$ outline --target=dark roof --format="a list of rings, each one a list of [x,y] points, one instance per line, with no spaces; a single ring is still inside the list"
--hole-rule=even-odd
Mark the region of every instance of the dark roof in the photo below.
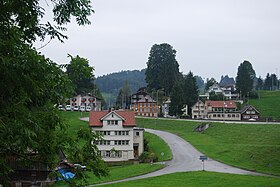
[[[245,105],[240,111],[241,114],[245,113],[249,108],[251,108],[259,114],[261,113],[256,109],[256,108],[251,105]]]

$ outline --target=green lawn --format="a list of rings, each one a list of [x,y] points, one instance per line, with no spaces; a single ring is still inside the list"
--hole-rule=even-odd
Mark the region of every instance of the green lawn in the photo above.
[[[98,178],[96,177],[92,174],[90,175],[89,184],[101,183],[102,182],[113,181],[131,177],[141,175],[152,172],[153,171],[158,170],[164,167],[164,165],[158,164],[133,164],[135,165],[130,165],[120,166],[110,167],[110,169],[109,176],[105,177]]]
[[[244,124],[233,124],[215,123],[208,129],[202,133],[193,132],[193,130],[200,122],[190,122],[178,120],[146,119],[148,118],[137,118],[137,124],[145,127],[146,128],[150,128],[168,131],[178,135],[188,141],[200,151],[213,159],[232,165],[250,170],[271,174],[280,175],[280,125]]]
[[[131,177],[145,174],[153,171],[158,170],[164,167],[164,165],[156,164],[150,165],[152,164],[137,164],[133,165],[129,165],[121,166],[110,167],[109,175],[107,177],[103,177],[99,178],[95,176],[91,173],[88,173],[89,176],[88,181],[89,184],[95,184],[105,182],[118,180]],[[60,181],[53,186],[58,187],[67,186],[65,182]]]
[[[158,156],[159,160],[160,161],[164,161],[173,159],[172,158],[172,153],[169,147],[166,142],[161,139],[161,138],[156,135],[147,132],[146,131],[144,135],[148,142],[149,142],[148,144],[151,150],[151,152],[153,152]],[[162,157],[161,153],[164,153]]]
[[[79,129],[83,128],[87,128],[89,127],[89,123],[85,121],[81,121],[80,118],[84,117],[88,117],[89,115],[89,113],[87,112],[80,112],[68,111],[67,111],[60,112],[60,113],[63,119],[68,125],[68,126],[67,130],[73,135],[75,135]]]
[[[278,178],[265,177],[244,175],[225,174],[221,173],[209,172],[205,172],[199,171],[201,172],[193,172],[177,173],[160,176],[151,178],[143,179],[132,181],[119,183],[108,185],[103,185],[110,187],[150,187],[174,187],[172,186],[181,187],[206,187],[204,186],[211,187],[244,187],[242,186],[251,187],[276,187],[280,186],[280,179]]]
[[[251,99],[250,98],[249,103],[256,107],[261,113],[261,117],[263,118],[268,117],[272,117],[274,121],[275,120],[280,120],[280,91],[260,91],[260,99]]]

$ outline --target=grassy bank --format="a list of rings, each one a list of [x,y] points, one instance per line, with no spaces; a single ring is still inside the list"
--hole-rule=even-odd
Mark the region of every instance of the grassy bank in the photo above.
[[[260,97],[259,99],[250,99],[249,102],[251,104],[254,106],[260,111],[262,119],[263,118],[271,118],[274,120],[280,120],[280,91],[259,91]]]
[[[95,174],[89,173],[88,174],[89,178],[88,179],[88,183],[91,184],[96,184],[104,182],[113,181],[131,177],[141,175],[152,172],[153,171],[158,170],[164,167],[163,165],[156,164],[150,165],[152,164],[137,164],[133,165],[129,165],[121,166],[110,167],[109,175],[108,176],[99,178],[94,175]],[[68,186],[65,182],[59,181],[53,186],[57,187],[61,187]]]
[[[227,174],[211,172],[187,172],[183,173],[177,173],[165,175],[157,177],[150,178],[133,181],[118,183],[117,184],[105,185],[107,187],[111,186],[118,187],[151,187],[149,186],[158,187],[171,187],[176,186],[181,187],[179,186],[201,187],[205,186],[210,187],[226,187],[224,186],[233,187],[239,187],[243,186],[250,187],[278,187],[280,184],[280,179],[276,178],[256,176],[242,175]]]
[[[145,131],[144,137],[148,140],[150,149],[150,151],[156,154],[159,159],[160,163],[162,161],[171,160],[172,158],[172,153],[169,147],[166,142],[164,142],[161,138],[156,135],[146,132]],[[163,156],[162,154],[163,152]]]
[[[202,133],[193,132],[193,130],[200,122],[191,122],[174,120],[150,119],[138,118],[137,123],[146,128],[150,128],[168,131],[178,135],[188,141],[200,151],[213,159],[235,166],[255,171],[272,174],[280,175],[280,162],[279,158],[280,152],[280,125],[245,124],[233,124],[213,123],[211,127]]]

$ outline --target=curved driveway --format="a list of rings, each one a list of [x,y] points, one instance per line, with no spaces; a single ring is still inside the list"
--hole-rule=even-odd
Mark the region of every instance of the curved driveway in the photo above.
[[[166,167],[160,170],[143,175],[115,181],[103,183],[101,184],[93,185],[91,186],[96,186],[121,182],[158,176],[177,172],[196,171],[202,170],[202,163],[199,158],[202,154],[197,150],[189,143],[180,137],[168,132],[150,129],[145,129],[146,131],[157,135],[163,139],[169,146],[171,150],[173,155],[173,160],[165,162]],[[241,174],[253,175],[266,176],[271,176],[269,175],[263,174],[249,171],[230,166],[208,158],[204,163],[204,170],[224,173]]]

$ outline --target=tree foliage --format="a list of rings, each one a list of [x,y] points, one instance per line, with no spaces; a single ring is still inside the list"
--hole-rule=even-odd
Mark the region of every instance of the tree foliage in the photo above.
[[[210,87],[216,83],[218,82],[213,78],[207,79],[209,78],[207,78],[205,86],[205,92],[209,90]]]
[[[196,78],[194,77],[192,72],[190,72],[179,81],[177,81],[174,87],[171,95],[170,114],[173,115],[181,115],[183,106],[186,105],[188,106],[188,114],[190,114],[191,107],[195,104],[198,98],[198,88],[196,82]]]
[[[256,76],[256,75],[251,63],[248,61],[244,61],[243,64],[242,62],[238,68],[238,70],[236,80],[236,88],[239,93],[241,93],[241,96],[245,97],[253,88],[253,85],[254,79]]]
[[[183,88],[184,92],[185,104],[188,105],[188,114],[191,114],[191,107],[197,102],[198,98],[198,88],[196,84],[196,80],[192,72],[189,72],[184,78],[184,86]]]
[[[184,82],[182,81],[177,81],[174,86],[171,95],[171,101],[169,111],[169,115],[173,116],[173,115],[177,116],[181,116],[183,112],[182,109],[185,103],[184,100],[184,90],[183,92]]]
[[[109,97],[105,97],[106,95],[104,94],[104,98],[105,98],[107,103],[114,103],[117,101],[115,100],[112,101],[112,98],[116,98],[119,94],[119,92],[122,88],[125,81],[127,81],[132,93],[135,93],[138,89],[142,87],[146,87],[145,74],[146,69],[142,69],[142,70],[123,71],[101,76],[96,78],[95,82],[98,87],[102,93],[110,94],[110,99]]]
[[[51,0],[54,5],[54,19],[58,25],[52,25],[48,22],[43,24],[39,22],[44,15],[44,10],[39,4],[39,0],[22,1],[14,0],[1,0],[0,5],[0,83],[1,87],[0,92],[1,101],[0,114],[0,183],[5,185],[9,179],[8,174],[13,171],[6,159],[10,156],[16,156],[16,158],[27,165],[37,162],[48,165],[50,169],[54,169],[57,163],[59,150],[64,149],[68,150],[76,144],[65,132],[66,127],[54,105],[60,102],[62,98],[66,98],[70,96],[72,92],[72,85],[66,73],[61,70],[58,65],[37,52],[33,47],[32,42],[39,38],[43,41],[46,37],[57,38],[61,41],[67,37],[61,33],[65,29],[61,26],[67,24],[72,16],[76,18],[77,23],[81,25],[89,23],[88,17],[93,11],[90,5],[90,1],[86,0]],[[91,134],[84,149],[80,157],[76,157],[72,155],[73,161],[81,162],[85,161],[86,164],[92,163],[87,169],[94,171],[96,175],[102,175],[107,173],[106,168],[99,164],[94,163],[101,163],[98,157],[97,150],[92,146],[91,141],[95,137]],[[30,153],[36,153],[35,156],[30,157]]]
[[[271,74],[267,73],[267,75],[264,81],[263,89],[266,90],[273,90],[277,89],[278,83],[277,77],[276,74]]]
[[[75,87],[75,94],[82,94],[91,93],[93,92],[95,87],[94,82],[95,77],[94,76],[93,71],[94,73],[94,68],[90,66],[89,65],[89,61],[86,59],[77,55],[76,57],[72,57],[71,55],[67,55],[71,58],[70,65],[69,63],[66,67],[66,74],[67,72],[69,78],[72,82]]]
[[[254,89],[258,90],[262,90],[264,85],[264,82],[262,78],[261,77],[260,75],[258,79],[257,78],[256,88]]]
[[[168,96],[171,93],[173,86],[178,79],[179,81],[179,79],[181,75],[179,71],[179,65],[175,57],[176,57],[176,52],[171,45],[167,44],[168,43],[164,43],[162,44],[157,44],[153,45],[150,51],[150,52],[147,64],[146,77],[147,86],[149,90],[158,90],[162,88],[163,88]]]
[[[127,109],[129,106],[131,102],[130,98],[131,92],[131,90],[127,80],[126,80],[122,88],[121,88],[117,97],[115,106],[116,108],[120,108]]]

